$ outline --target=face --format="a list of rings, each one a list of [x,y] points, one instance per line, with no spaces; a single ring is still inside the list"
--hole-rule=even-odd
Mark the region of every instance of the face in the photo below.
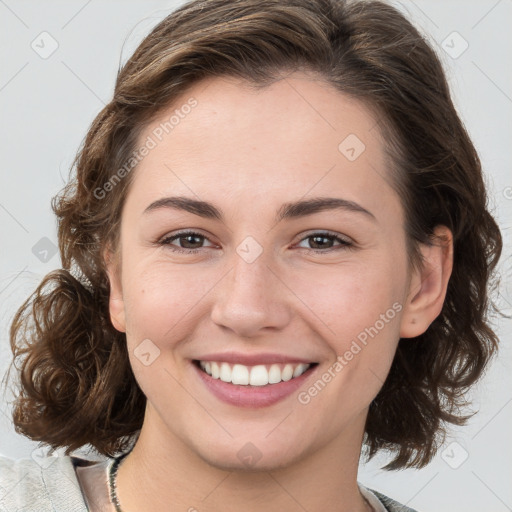
[[[391,185],[383,139],[370,112],[363,105],[309,75],[294,74],[258,91],[235,79],[217,78],[198,83],[147,128],[139,141],[149,149],[135,171],[122,214],[119,254],[120,266],[110,265],[112,320],[117,329],[126,332],[131,365],[138,383],[148,400],[144,426],[170,446],[179,445],[191,454],[219,468],[245,468],[247,452],[265,469],[290,465],[326,448],[361,439],[368,408],[387,376],[400,336],[414,335],[410,325],[423,323],[413,316],[415,277],[408,267],[402,203]]]

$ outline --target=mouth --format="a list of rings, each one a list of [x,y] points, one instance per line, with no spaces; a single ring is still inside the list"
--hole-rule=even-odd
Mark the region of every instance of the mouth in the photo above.
[[[294,394],[311,379],[319,363],[275,363],[266,365],[260,364],[249,366],[236,363],[231,363],[220,361],[192,360],[192,366],[196,368],[196,373],[207,389],[213,396],[223,402],[237,407],[250,408],[260,408],[272,405]]]
[[[299,377],[318,364],[318,363],[277,364],[277,363],[266,365],[261,364],[257,365],[249,366],[241,364],[233,364],[226,362],[194,360],[194,364],[201,370],[213,378],[230,384],[246,386],[265,386],[278,384],[282,382],[286,382]]]

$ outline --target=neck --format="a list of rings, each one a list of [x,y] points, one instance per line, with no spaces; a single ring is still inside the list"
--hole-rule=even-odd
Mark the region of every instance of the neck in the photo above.
[[[303,454],[295,461],[282,467],[270,464],[265,469],[237,468],[223,468],[221,464],[214,466],[203,459],[191,448],[166,429],[165,436],[160,435],[162,425],[155,421],[150,421],[147,414],[139,437],[132,451],[121,462],[117,475],[117,496],[124,512],[136,511],[173,512],[222,512],[234,510],[276,512],[304,510],[311,512],[330,510],[341,512],[368,512],[371,508],[360,494],[357,484],[357,472],[366,412],[354,424],[347,427],[342,433],[312,453]]]

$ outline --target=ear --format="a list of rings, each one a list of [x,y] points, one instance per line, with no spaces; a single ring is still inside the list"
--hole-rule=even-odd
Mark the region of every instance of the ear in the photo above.
[[[407,338],[415,337],[424,333],[441,312],[446,294],[449,279],[452,271],[453,261],[453,237],[451,231],[446,226],[437,226],[434,231],[433,244],[429,245],[423,244],[420,248],[423,261],[422,268],[414,269],[410,281],[408,296],[405,302],[404,311],[401,320],[400,337]]]
[[[126,332],[125,313],[124,304],[121,281],[121,265],[120,258],[117,252],[112,251],[111,247],[107,246],[103,254],[110,286],[109,309],[111,321],[116,330],[122,332]]]

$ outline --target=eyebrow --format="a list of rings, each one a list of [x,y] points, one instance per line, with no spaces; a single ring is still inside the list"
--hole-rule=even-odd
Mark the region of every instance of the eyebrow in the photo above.
[[[277,210],[275,220],[277,222],[286,219],[298,218],[318,213],[323,211],[338,210],[348,211],[363,214],[376,222],[376,218],[372,213],[354,201],[347,200],[342,198],[322,197],[318,197],[305,200],[285,203]],[[174,197],[164,197],[153,202],[144,210],[144,214],[164,208],[167,208],[184,211],[209,219],[223,220],[224,216],[221,210],[216,207],[211,203],[182,196],[176,196]]]

